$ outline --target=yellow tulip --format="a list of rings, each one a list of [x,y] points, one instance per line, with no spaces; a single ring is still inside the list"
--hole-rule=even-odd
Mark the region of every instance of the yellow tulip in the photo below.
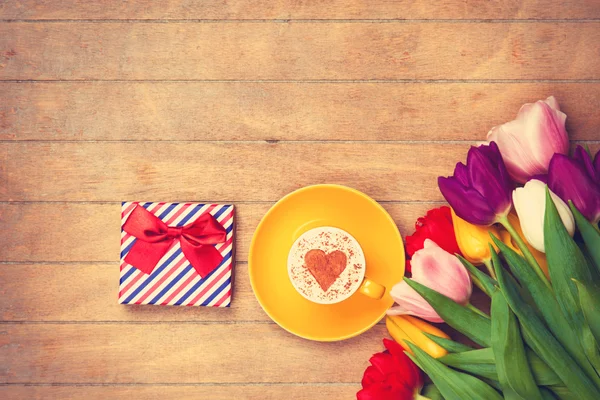
[[[443,338],[449,339],[449,336],[439,329],[431,325],[426,322],[414,317],[406,315],[401,315],[397,316],[386,316],[386,326],[392,338],[402,346],[409,353],[413,354],[406,342],[410,342],[424,351],[434,358],[439,358],[449,353],[424,334],[424,332]]]
[[[495,226],[482,226],[474,225],[462,219],[455,214],[454,210],[452,210],[452,218],[456,239],[459,247],[464,258],[473,264],[477,265],[484,264],[488,264],[491,259],[491,255],[489,245],[492,241],[490,233],[497,237],[501,237],[498,230]],[[496,250],[498,249],[494,246]]]
[[[550,280],[548,265],[545,254],[537,250],[529,244],[524,235],[520,225],[520,222],[516,214],[511,213],[507,216],[510,223],[514,228],[518,234],[525,243],[532,254],[540,266],[546,277]],[[502,242],[513,249],[513,250],[522,255],[522,253],[518,247],[514,240],[511,236],[506,230],[501,230],[500,235]]]

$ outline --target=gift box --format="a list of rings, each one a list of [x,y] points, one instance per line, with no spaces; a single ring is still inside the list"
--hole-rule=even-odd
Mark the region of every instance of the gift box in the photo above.
[[[119,304],[138,304],[229,307],[231,301],[234,240],[234,206],[225,204],[123,202],[121,217],[121,250]]]

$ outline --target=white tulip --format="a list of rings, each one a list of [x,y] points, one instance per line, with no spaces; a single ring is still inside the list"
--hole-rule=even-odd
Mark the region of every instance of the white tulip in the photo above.
[[[528,181],[524,187],[515,189],[512,196],[515,209],[519,218],[523,233],[528,242],[538,251],[545,252],[544,241],[544,218],[546,206],[546,184],[536,179]],[[550,195],[557,209],[563,223],[570,235],[573,236],[575,229],[575,224],[573,216],[567,204],[550,190]]]

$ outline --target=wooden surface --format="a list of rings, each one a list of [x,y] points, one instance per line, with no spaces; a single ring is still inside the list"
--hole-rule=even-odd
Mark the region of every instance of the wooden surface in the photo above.
[[[299,187],[327,181],[354,186],[380,201],[396,221],[403,235],[410,234],[416,218],[443,201],[436,187],[436,176],[449,174],[471,145],[484,139],[489,128],[513,118],[521,104],[555,94],[568,116],[567,128],[574,142],[600,149],[600,5],[599,1],[527,0],[428,1],[340,0],[304,2],[292,0],[256,1],[81,1],[0,1],[0,398],[21,399],[353,399],[370,355],[381,350],[385,329],[381,324],[357,338],[334,344],[313,343],[291,336],[271,322],[255,300],[247,274],[247,252],[252,233],[263,214],[278,198]],[[233,305],[228,309],[117,305],[120,200],[122,200],[234,202],[238,206],[237,259]]]

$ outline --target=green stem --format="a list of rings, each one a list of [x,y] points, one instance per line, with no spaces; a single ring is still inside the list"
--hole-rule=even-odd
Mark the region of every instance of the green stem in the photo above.
[[[481,316],[486,317],[484,318],[490,319],[490,316],[486,314],[474,306],[470,303],[467,303],[466,307],[471,310],[475,312]]]
[[[487,294],[487,293],[484,286],[480,280],[474,275],[470,273],[469,274],[474,285],[478,287],[481,291]]]
[[[487,269],[489,274],[492,278],[497,279],[496,276],[491,260],[492,259],[486,259],[488,260],[484,260],[483,262]]]
[[[542,281],[551,289],[551,285],[537,261],[529,249],[526,244],[509,221],[507,217],[503,217],[499,222],[509,233],[513,239],[517,244],[522,253],[525,258],[534,269],[537,274]]]

